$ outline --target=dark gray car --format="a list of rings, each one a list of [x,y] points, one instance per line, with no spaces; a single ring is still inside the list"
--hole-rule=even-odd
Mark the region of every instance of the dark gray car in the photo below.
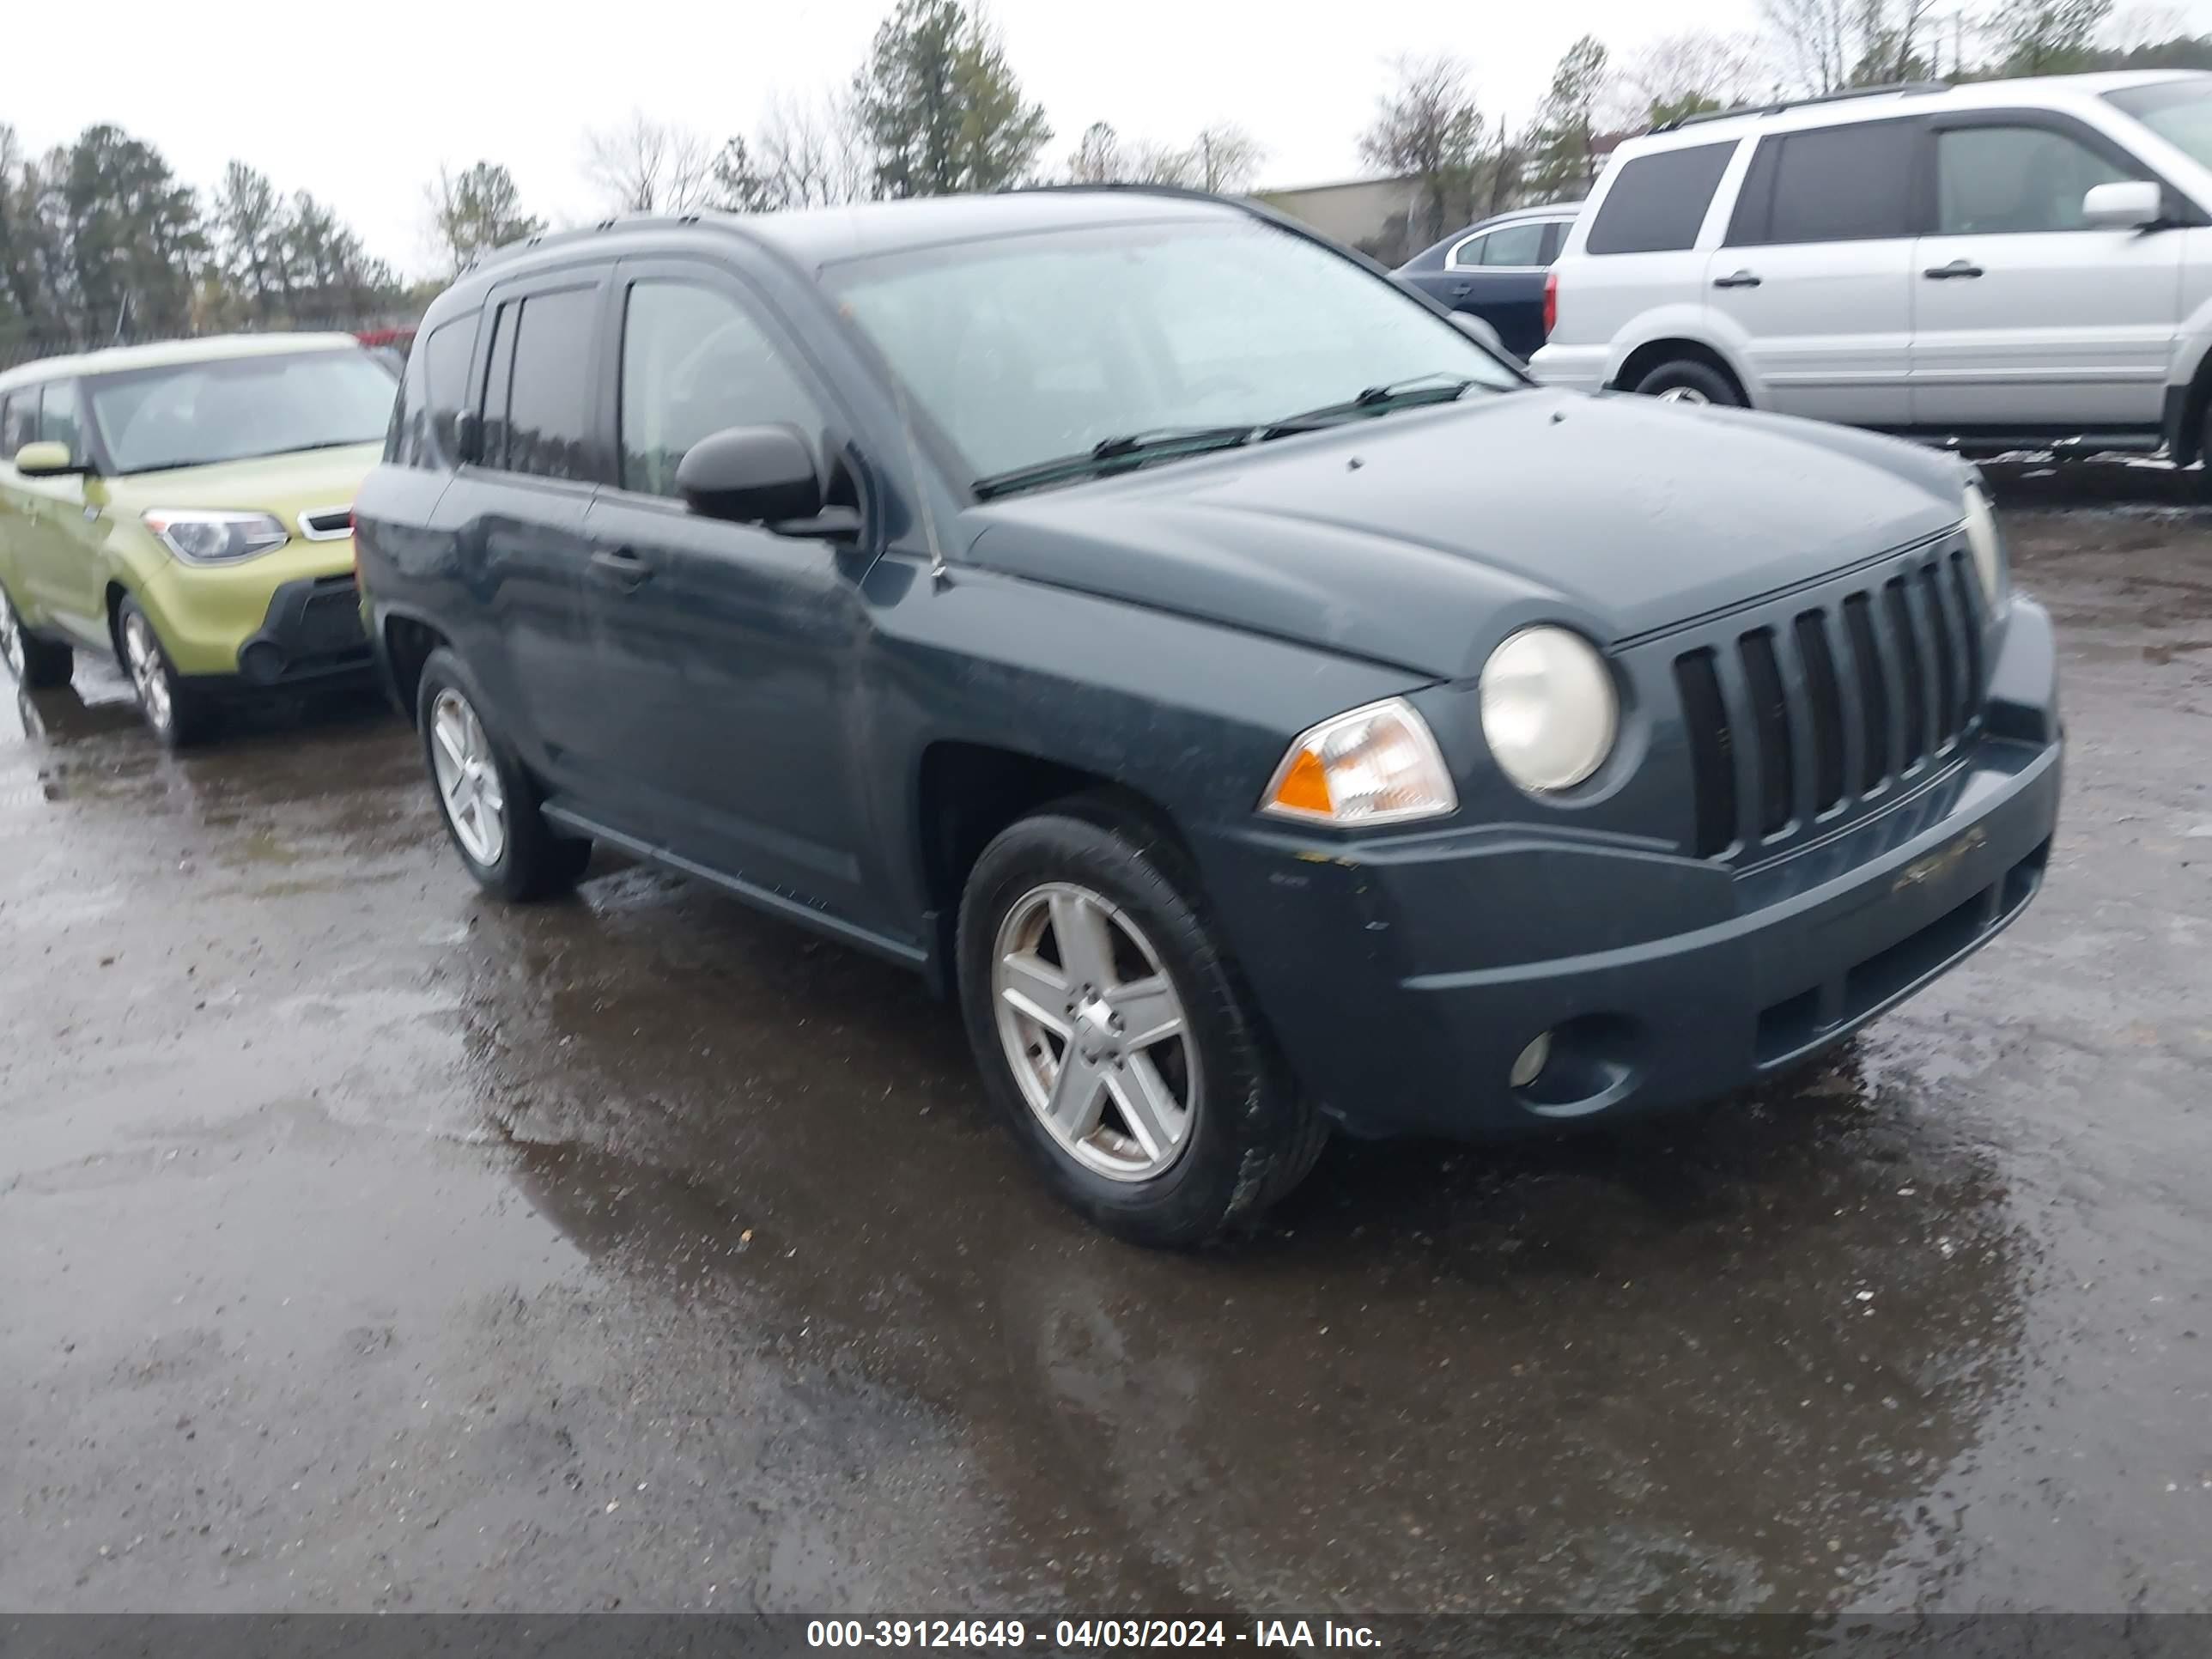
[[[410,361],[388,455],[356,507],[368,625],[401,704],[415,714],[453,840],[479,883],[514,899],[566,890],[599,842],[710,880],[787,919],[913,967],[960,1004],[989,1095],[1049,1183],[1101,1224],[1151,1243],[1188,1244],[1256,1216],[1309,1169],[1328,1131],[1470,1136],[1680,1104],[1754,1081],[1821,1050],[1966,956],[2018,914],[2040,883],[2058,800],[2060,749],[2049,620],[2008,586],[1996,529],[1970,472],[1954,460],[1876,437],[1778,418],[1540,391],[1374,266],[1260,211],[1172,193],[1062,191],[744,218],[627,222],[515,250],[465,276],[430,308]]]

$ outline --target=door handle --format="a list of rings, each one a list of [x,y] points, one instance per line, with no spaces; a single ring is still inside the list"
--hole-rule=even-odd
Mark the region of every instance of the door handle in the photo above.
[[[1927,268],[1923,272],[1924,277],[1934,280],[1969,279],[1981,277],[1984,273],[1983,268],[1960,258],[1942,266]]]
[[[653,574],[653,566],[628,546],[615,549],[599,550],[591,555],[590,562],[593,569],[628,591],[635,589]]]
[[[1748,270],[1741,269],[1732,273],[1715,279],[1711,285],[1717,289],[1755,288],[1761,284],[1761,277]]]
[[[1450,292],[1455,297],[1463,297],[1472,291],[1473,285],[1470,282],[1462,281],[1451,286]]]

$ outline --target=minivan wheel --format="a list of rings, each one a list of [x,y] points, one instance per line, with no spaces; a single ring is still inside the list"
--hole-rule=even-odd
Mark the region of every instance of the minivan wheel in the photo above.
[[[580,881],[589,862],[592,842],[558,833],[543,816],[535,785],[508,749],[496,739],[479,714],[480,697],[453,653],[441,647],[432,653],[422,669],[418,689],[417,721],[430,776],[451,841],[474,878],[486,890],[512,901],[526,902],[568,892]]]
[[[0,589],[0,659],[21,687],[30,690],[47,689],[68,684],[70,678],[73,653],[70,647],[45,641],[26,632],[3,587]]]
[[[1652,396],[1662,401],[1735,407],[1742,405],[1744,398],[1728,375],[1709,364],[1689,357],[1665,361],[1643,376],[1633,388],[1638,394]]]
[[[215,726],[215,710],[208,698],[185,684],[174,669],[150,619],[134,598],[124,598],[118,616],[122,665],[131,680],[141,712],[158,740],[172,750],[185,749],[204,740]]]
[[[1177,848],[1133,816],[1100,801],[1080,799],[1051,807],[1004,830],[979,858],[962,897],[957,942],[961,1000],[970,1042],[993,1103],[1056,1194],[1098,1225],[1134,1243],[1171,1249],[1197,1246],[1255,1219],[1310,1170],[1325,1131],[1317,1109],[1300,1095],[1253,1012],[1249,994],[1206,918],[1202,892]]]

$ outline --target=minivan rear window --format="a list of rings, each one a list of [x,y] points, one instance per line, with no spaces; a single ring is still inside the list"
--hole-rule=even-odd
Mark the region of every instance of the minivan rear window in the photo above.
[[[1738,141],[1731,140],[1634,157],[1623,165],[1606,194],[1585,243],[1585,252],[1593,255],[1684,250],[1692,246],[1714,193]]]

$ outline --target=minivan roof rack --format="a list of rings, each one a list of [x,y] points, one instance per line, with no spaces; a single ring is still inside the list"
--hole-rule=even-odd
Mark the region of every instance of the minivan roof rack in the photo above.
[[[1826,94],[1684,115],[1658,125],[1650,130],[1656,133],[1668,132],[1698,124],[1751,115],[1767,115],[1793,109],[1882,94],[1927,94],[1952,89],[1948,82],[1923,80],[1899,82],[1847,88]]]

